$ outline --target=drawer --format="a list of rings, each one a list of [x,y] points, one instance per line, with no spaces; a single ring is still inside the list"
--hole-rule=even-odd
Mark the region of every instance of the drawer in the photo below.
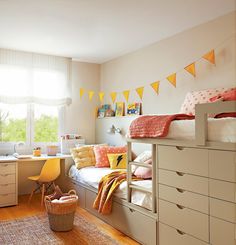
[[[176,147],[172,146],[158,146],[158,152],[159,168],[165,169],[187,173],[208,177],[208,150],[200,149]]]
[[[220,151],[212,150],[210,151],[209,152],[209,177],[211,178],[228,181],[232,182],[236,182],[236,154],[235,152],[225,151]]]
[[[208,178],[186,174],[171,171],[167,170],[159,169],[159,183],[186,190],[198,193],[205,195],[208,195]]]
[[[0,173],[0,185],[3,184],[15,183],[16,182],[16,178],[15,174],[4,174]]]
[[[163,223],[173,227],[183,232],[193,236],[204,241],[209,242],[209,216],[193,210],[187,208],[181,207],[175,204],[161,200],[159,200],[159,220]]]
[[[236,204],[234,203],[223,201],[218,199],[210,198],[210,215],[216,217],[223,219],[230,222],[236,223]]]
[[[14,174],[16,171],[16,163],[0,163],[0,174],[12,174],[10,173]]]
[[[78,202],[80,207],[85,208],[85,188],[75,183],[71,182],[69,185],[69,189],[74,189],[76,192],[78,196]]]
[[[17,203],[16,194],[0,194],[0,207],[11,205],[16,205]]]
[[[172,187],[167,186],[160,184],[159,187],[159,198],[171,202],[199,211],[203,213],[209,214],[209,201],[208,197],[180,189]]]
[[[159,245],[206,245],[209,243],[206,243],[187,234],[180,231],[181,230],[175,229],[173,228],[161,223],[159,223]]]
[[[88,210],[117,229],[138,241],[144,244],[156,244],[156,227],[157,223],[156,219],[147,216],[139,212],[129,208],[114,201],[113,202],[112,210],[111,214],[107,215],[102,215],[97,212],[97,210],[93,209],[92,206],[96,196],[96,193],[86,190],[86,209]],[[149,228],[144,231],[144,227]]]
[[[11,194],[16,193],[16,184],[14,183],[12,184],[0,184],[0,195],[3,194]]]
[[[218,180],[209,179],[209,195],[212,197],[218,198],[224,200],[236,203],[236,183],[227,182]]]
[[[234,245],[236,244],[235,233],[235,224],[228,222],[212,217],[210,217],[210,244],[215,245]]]

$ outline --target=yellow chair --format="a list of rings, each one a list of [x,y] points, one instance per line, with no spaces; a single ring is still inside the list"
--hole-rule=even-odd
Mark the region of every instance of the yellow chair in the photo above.
[[[54,181],[59,177],[60,173],[60,159],[48,159],[45,163],[41,171],[40,175],[28,177],[28,179],[36,182],[37,186],[35,189],[34,187],[29,198],[29,203],[31,200],[33,195],[36,191],[41,190],[42,195],[41,200],[41,205],[43,205],[44,197],[46,191],[53,185],[55,189],[55,186]]]

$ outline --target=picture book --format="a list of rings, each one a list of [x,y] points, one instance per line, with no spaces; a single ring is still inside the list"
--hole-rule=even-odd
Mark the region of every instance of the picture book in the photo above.
[[[129,105],[128,103],[127,110],[127,115],[140,115],[141,113],[141,103],[130,103]]]

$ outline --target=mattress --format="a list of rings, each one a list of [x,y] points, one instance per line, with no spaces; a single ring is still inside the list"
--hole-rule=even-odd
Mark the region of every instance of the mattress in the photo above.
[[[208,120],[208,141],[225,142],[232,143],[236,143],[236,118],[222,118],[218,119],[210,118]],[[195,138],[195,120],[177,120],[172,122],[170,126],[168,135],[164,138],[172,139],[185,140],[194,140]]]
[[[106,175],[112,172],[118,170],[112,170],[109,168],[104,168],[86,167],[79,170],[73,164],[69,171],[69,177],[81,183],[94,188],[98,190],[98,185],[101,178]],[[131,202],[136,205],[138,205],[147,209],[151,210],[152,208],[152,197],[151,193],[148,193],[136,190],[132,190],[132,195]],[[122,199],[126,199],[127,195],[127,183],[126,181],[122,183],[121,184],[114,194],[117,197]],[[152,187],[152,181],[150,180],[144,180],[140,181],[135,181],[134,184],[137,185],[151,189]]]

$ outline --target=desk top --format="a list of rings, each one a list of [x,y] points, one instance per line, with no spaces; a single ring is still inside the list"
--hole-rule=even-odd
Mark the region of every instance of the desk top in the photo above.
[[[32,155],[26,155],[30,157],[28,158],[23,158],[19,159],[14,157],[15,156],[0,156],[0,163],[3,162],[25,162],[40,161],[44,161],[48,159],[56,158],[63,159],[71,158],[71,155],[59,154],[58,154],[55,156],[49,156],[45,154],[43,154],[39,157],[35,157]]]

